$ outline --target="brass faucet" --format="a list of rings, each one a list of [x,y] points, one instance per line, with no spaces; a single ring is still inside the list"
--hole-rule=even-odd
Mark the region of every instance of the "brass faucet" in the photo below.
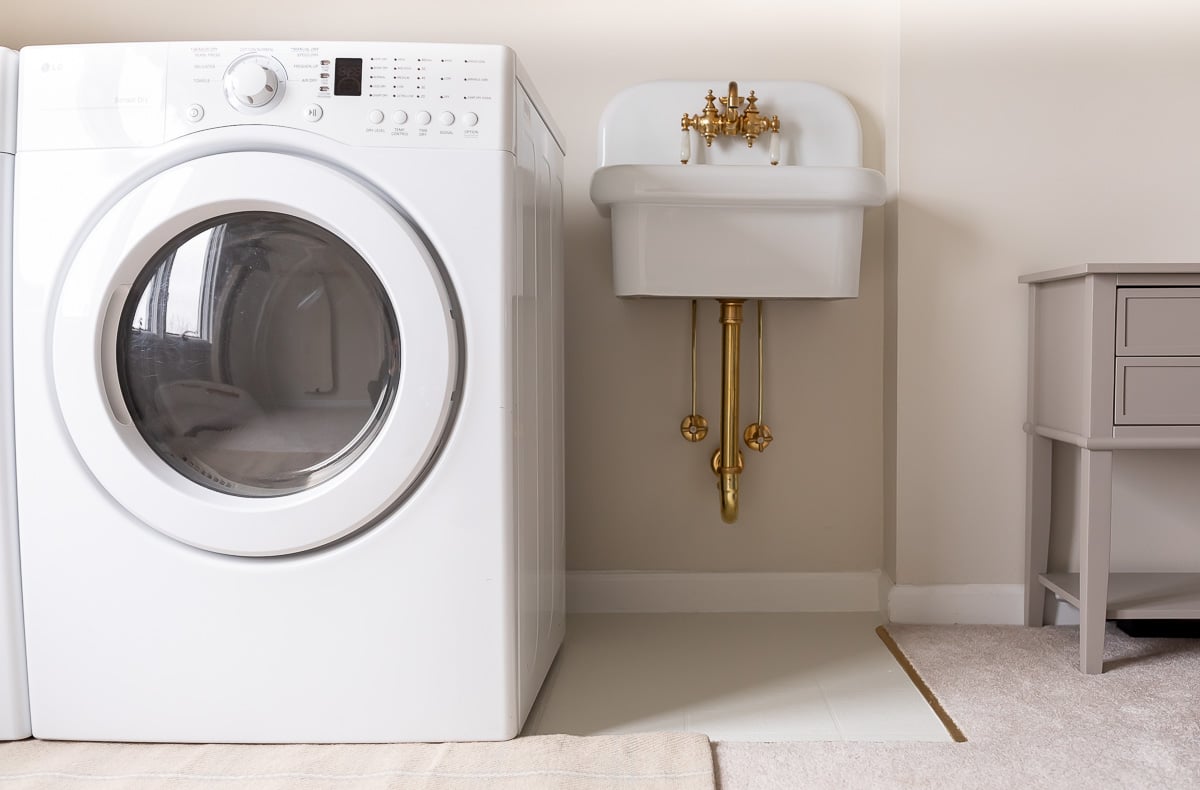
[[[762,115],[756,107],[757,98],[754,91],[744,99],[738,95],[738,87],[736,81],[730,81],[728,88],[728,95],[718,99],[710,88],[705,98],[706,103],[701,113],[692,115],[684,114],[681,121],[683,140],[681,147],[681,163],[686,164],[690,159],[691,146],[689,133],[693,128],[703,136],[707,147],[711,147],[714,139],[719,136],[741,136],[746,139],[748,147],[752,147],[757,138],[768,131],[772,132],[771,165],[777,165],[779,160],[778,139],[780,124],[778,116],[774,115],[769,119]],[[716,106],[718,100],[723,106],[720,112]],[[745,111],[741,109],[743,102],[747,104]]]

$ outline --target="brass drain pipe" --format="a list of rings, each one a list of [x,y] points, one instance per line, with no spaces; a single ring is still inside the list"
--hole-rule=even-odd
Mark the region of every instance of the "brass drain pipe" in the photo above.
[[[724,523],[735,523],[738,515],[738,495],[739,477],[744,467],[744,461],[738,448],[739,426],[740,329],[743,319],[743,300],[720,300],[720,321],[723,333],[722,376],[721,446],[714,455],[712,462],[713,471],[719,476],[719,486],[721,494],[721,514]]]

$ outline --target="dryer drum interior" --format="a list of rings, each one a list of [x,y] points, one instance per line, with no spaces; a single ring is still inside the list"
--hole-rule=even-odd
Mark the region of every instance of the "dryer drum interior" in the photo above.
[[[389,299],[371,267],[342,239],[312,222],[280,213],[257,211],[223,215],[180,233],[153,257],[135,282],[122,315],[117,340],[118,370],[122,392],[136,427],[155,452],[178,472],[206,487],[243,496],[278,496],[300,491],[325,481],[352,463],[375,437],[394,399],[401,365],[399,330]]]

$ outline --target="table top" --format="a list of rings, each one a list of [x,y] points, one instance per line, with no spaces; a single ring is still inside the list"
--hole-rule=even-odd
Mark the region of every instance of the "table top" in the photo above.
[[[1066,279],[1094,274],[1200,274],[1200,262],[1125,262],[1123,263],[1085,263],[1067,267],[1026,274],[1019,277],[1017,282],[1031,284]]]

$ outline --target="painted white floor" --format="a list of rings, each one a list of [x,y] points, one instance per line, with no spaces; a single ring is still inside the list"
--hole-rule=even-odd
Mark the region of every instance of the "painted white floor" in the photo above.
[[[669,730],[702,732],[715,741],[951,741],[949,734],[873,630],[882,622],[875,613],[737,613],[729,614],[580,614],[568,616],[566,639],[526,723],[524,734],[562,734],[587,735]]]

